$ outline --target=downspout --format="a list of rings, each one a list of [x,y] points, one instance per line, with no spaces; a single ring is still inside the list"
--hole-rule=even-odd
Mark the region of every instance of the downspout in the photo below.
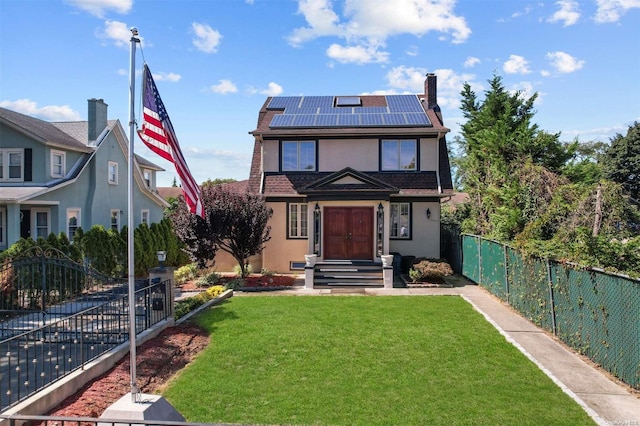
[[[440,151],[439,153],[440,138],[443,137],[442,133],[438,132],[437,142],[436,147],[437,152],[436,159],[437,163],[436,164],[436,173],[438,192],[440,194],[442,194],[442,190],[440,176],[440,171],[439,167],[440,161]]]

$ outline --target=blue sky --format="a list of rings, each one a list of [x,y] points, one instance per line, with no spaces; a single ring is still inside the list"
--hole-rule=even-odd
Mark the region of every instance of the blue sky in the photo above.
[[[109,106],[109,119],[119,119],[128,135],[129,27],[137,27],[143,42],[136,55],[138,73],[144,61],[148,63],[177,134],[182,150],[196,181],[219,178],[247,179],[254,140],[248,133],[256,128],[258,110],[269,95],[336,95],[422,93],[425,73],[434,71],[438,77],[438,97],[452,141],[464,120],[459,108],[461,86],[468,81],[481,99],[493,74],[501,75],[508,90],[521,90],[527,97],[537,91],[535,123],[547,132],[560,132],[562,141],[608,141],[618,133],[625,134],[628,126],[640,118],[640,0],[555,1],[447,0],[219,0],[215,1],[121,0],[0,0],[0,106],[51,121],[86,120],[88,98],[103,98]],[[168,170],[159,175],[158,186],[169,186],[176,175],[172,165],[152,153],[136,140],[136,152]],[[139,100],[135,112],[140,122]]]

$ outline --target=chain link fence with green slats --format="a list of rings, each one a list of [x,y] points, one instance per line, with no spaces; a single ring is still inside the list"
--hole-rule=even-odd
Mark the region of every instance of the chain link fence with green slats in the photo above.
[[[636,389],[640,389],[640,280],[596,270],[591,270],[552,260],[524,256],[516,250],[497,242],[470,235],[463,235],[462,240],[463,261],[462,266],[463,275],[484,287],[493,294],[508,303],[522,315],[540,327],[552,333],[577,352],[585,355],[624,382]]]

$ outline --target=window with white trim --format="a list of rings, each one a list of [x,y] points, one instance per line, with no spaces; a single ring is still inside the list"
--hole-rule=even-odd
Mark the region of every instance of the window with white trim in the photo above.
[[[116,162],[109,161],[108,164],[108,180],[109,184],[117,185],[118,183],[118,163]]]
[[[390,237],[396,239],[409,239],[411,236],[411,212],[410,203],[390,203]]]
[[[281,165],[282,171],[316,171],[316,145],[315,141],[282,141],[282,148]]]
[[[32,234],[31,234],[34,239],[38,239],[40,237],[46,239],[50,233],[50,209],[31,209],[32,216],[33,220],[32,227]]]
[[[24,149],[0,149],[0,181],[24,181]]]
[[[382,140],[381,145],[381,171],[417,170],[417,144],[416,140]]]
[[[141,223],[143,223],[149,225],[149,219],[150,211],[148,210],[141,210]]]
[[[65,152],[52,150],[51,153],[51,177],[56,178],[62,178],[65,174],[66,168],[66,164]]]
[[[143,175],[145,183],[148,188],[151,188],[151,174],[152,176],[151,170],[145,169],[143,169]]]
[[[305,203],[289,203],[288,220],[288,234],[289,238],[308,238],[308,205]]]
[[[119,232],[120,230],[120,210],[118,209],[112,209],[110,215],[110,225],[111,229],[112,229]]]
[[[67,235],[69,240],[72,241],[78,228],[81,226],[81,210],[78,208],[68,208],[67,211]]]

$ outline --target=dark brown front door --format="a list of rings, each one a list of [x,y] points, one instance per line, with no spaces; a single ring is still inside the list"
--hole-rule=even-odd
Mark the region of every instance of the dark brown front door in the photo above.
[[[372,260],[373,240],[373,208],[369,207],[325,207],[323,224],[324,230],[324,259],[335,259]]]

